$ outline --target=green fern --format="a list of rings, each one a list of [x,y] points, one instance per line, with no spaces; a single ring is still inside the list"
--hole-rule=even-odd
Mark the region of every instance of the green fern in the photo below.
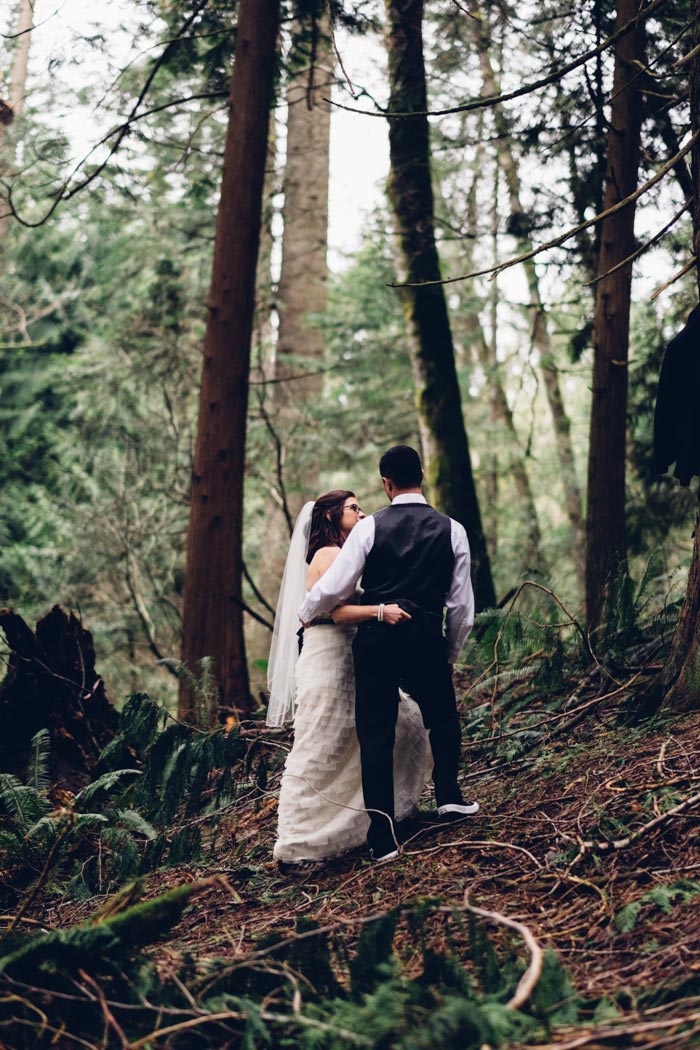
[[[0,774],[0,807],[13,821],[21,834],[25,834],[38,820],[49,812],[50,806],[46,798],[32,787],[25,785],[13,774]]]
[[[27,785],[43,795],[47,794],[50,787],[49,760],[50,748],[50,735],[48,729],[41,729],[32,737],[28,763],[28,770]]]
[[[141,775],[138,770],[130,769],[120,769],[111,771],[103,774],[75,795],[74,805],[79,808],[91,802],[100,794],[109,794],[116,785],[122,786],[123,780],[127,777],[137,777]]]
[[[692,902],[700,893],[700,882],[682,879],[672,884],[660,884],[654,887],[638,899],[624,906],[615,917],[613,924],[618,933],[627,933],[631,931],[645,906],[650,905],[658,908],[666,914],[670,914],[676,905]]]
[[[149,840],[155,839],[158,833],[154,826],[150,823],[138,812],[132,809],[126,810],[118,810],[114,811],[113,819],[115,823],[129,830],[133,833],[140,835]]]

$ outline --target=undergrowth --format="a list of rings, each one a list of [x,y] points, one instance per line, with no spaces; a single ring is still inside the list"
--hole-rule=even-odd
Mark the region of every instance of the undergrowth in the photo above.
[[[560,1026],[613,1022],[630,1008],[621,993],[582,998],[556,952],[546,947],[539,976],[522,1006],[509,1003],[530,960],[518,934],[491,930],[448,892],[457,885],[448,875],[446,895],[419,896],[407,880],[401,903],[382,908],[381,880],[354,918],[335,924],[300,915],[294,929],[265,931],[239,955],[195,957],[182,946],[163,966],[157,946],[195,908],[200,892],[217,895],[216,916],[242,942],[236,911],[242,900],[232,882],[257,900],[261,915],[282,906],[292,915],[309,893],[271,878],[266,849],[248,841],[255,811],[268,812],[285,751],[254,727],[223,726],[210,730],[177,722],[145,694],[134,694],[124,705],[118,734],[101,755],[94,780],[73,796],[49,784],[48,734],[42,730],[32,741],[25,779],[0,774],[0,900],[8,914],[0,941],[0,1023],[5,1047],[121,1047],[299,1047],[318,1050],[355,1046],[386,1050],[495,1048],[541,1042]],[[683,803],[695,775],[691,760],[664,751],[656,764],[664,776],[637,791],[627,756],[658,724],[622,725],[643,669],[668,636],[668,609],[651,609],[644,580],[634,594],[627,582],[613,603],[607,631],[592,641],[549,591],[544,612],[523,614],[515,607],[480,615],[467,656],[471,671],[465,687],[465,776],[506,777],[501,798],[517,797],[522,778],[579,780],[587,759],[596,753],[590,736],[576,734],[605,713],[607,731],[624,731],[628,752],[596,757],[609,790],[604,799],[591,789],[577,809],[548,816],[532,877],[542,881],[548,907],[557,908],[555,893],[575,885],[600,902],[610,938],[629,939],[640,925],[681,914],[696,905],[700,884],[682,875],[641,888],[612,906],[612,891],[600,881],[606,846],[629,837],[660,813]],[[48,902],[83,902],[80,919],[46,931],[37,919]],[[456,869],[459,886],[491,877],[487,853]],[[517,865],[502,876],[516,898],[528,881]],[[695,993],[686,982],[679,991],[650,989],[656,1003]],[[211,680],[202,675],[202,721],[211,699]],[[188,880],[162,893],[163,884],[183,871]],[[504,833],[485,825],[484,846]],[[332,878],[317,899],[333,900]],[[211,874],[201,881],[189,881],[194,868]]]

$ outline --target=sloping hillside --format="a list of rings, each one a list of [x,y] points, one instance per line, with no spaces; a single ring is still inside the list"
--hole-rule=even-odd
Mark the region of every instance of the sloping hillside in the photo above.
[[[73,971],[71,992],[46,974],[51,945],[35,971],[3,961],[5,990],[34,1001],[39,987],[46,1024],[62,1032],[62,1046],[361,1046],[409,1048],[434,1046],[645,1047],[700,1045],[700,853],[697,842],[700,795],[700,715],[630,724],[624,713],[640,680],[637,672],[625,688],[604,686],[600,673],[566,683],[566,702],[535,694],[532,676],[520,675],[494,690],[493,681],[472,693],[464,743],[466,791],[481,802],[480,814],[445,827],[426,819],[406,842],[398,862],[372,866],[360,849],[301,877],[281,876],[271,858],[276,816],[275,791],[289,737],[250,723],[242,730],[246,775],[215,824],[205,814],[171,826],[171,838],[188,823],[204,831],[200,858],[153,872],[137,892],[156,907],[160,896],[190,883],[190,896],[116,951],[112,968],[97,960]],[[77,904],[48,891],[23,916],[47,930],[72,930],[95,914],[100,898]],[[90,1005],[101,1019],[105,1039],[91,1043],[85,1010],[77,1023],[65,997]],[[35,1039],[42,1023],[29,1012],[24,1023]],[[15,1001],[9,1013],[16,1019],[21,1012]]]

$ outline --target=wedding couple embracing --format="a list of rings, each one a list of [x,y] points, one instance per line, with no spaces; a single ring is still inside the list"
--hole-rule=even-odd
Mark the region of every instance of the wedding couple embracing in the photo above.
[[[421,492],[423,473],[418,452],[400,444],[383,453],[378,468],[390,505],[366,518],[352,492],[341,490],[325,494],[302,508],[293,533],[280,592],[268,670],[270,693],[267,722],[277,726],[294,717],[294,743],[286,762],[280,789],[277,839],[273,853],[283,870],[308,867],[368,841],[374,861],[387,861],[399,855],[398,823],[414,814],[431,771],[439,817],[447,821],[477,812],[478,803],[464,801],[457,781],[460,762],[460,726],[452,677],[453,664],[472,626],[474,607],[467,536],[462,525],[429,506]],[[303,624],[301,654],[297,637],[300,619]]]

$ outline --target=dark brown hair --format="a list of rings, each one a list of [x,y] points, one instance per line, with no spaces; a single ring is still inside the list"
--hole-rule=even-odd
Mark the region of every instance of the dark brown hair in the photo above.
[[[400,489],[420,488],[422,481],[422,467],[420,457],[416,450],[408,446],[398,445],[392,447],[383,454],[379,463],[380,476],[388,478]]]
[[[344,504],[348,498],[354,498],[354,493],[347,490],[334,490],[317,497],[312,513],[308,550],[306,560],[309,565],[316,551],[327,546],[342,547],[344,541],[341,533],[340,522],[342,517]]]

